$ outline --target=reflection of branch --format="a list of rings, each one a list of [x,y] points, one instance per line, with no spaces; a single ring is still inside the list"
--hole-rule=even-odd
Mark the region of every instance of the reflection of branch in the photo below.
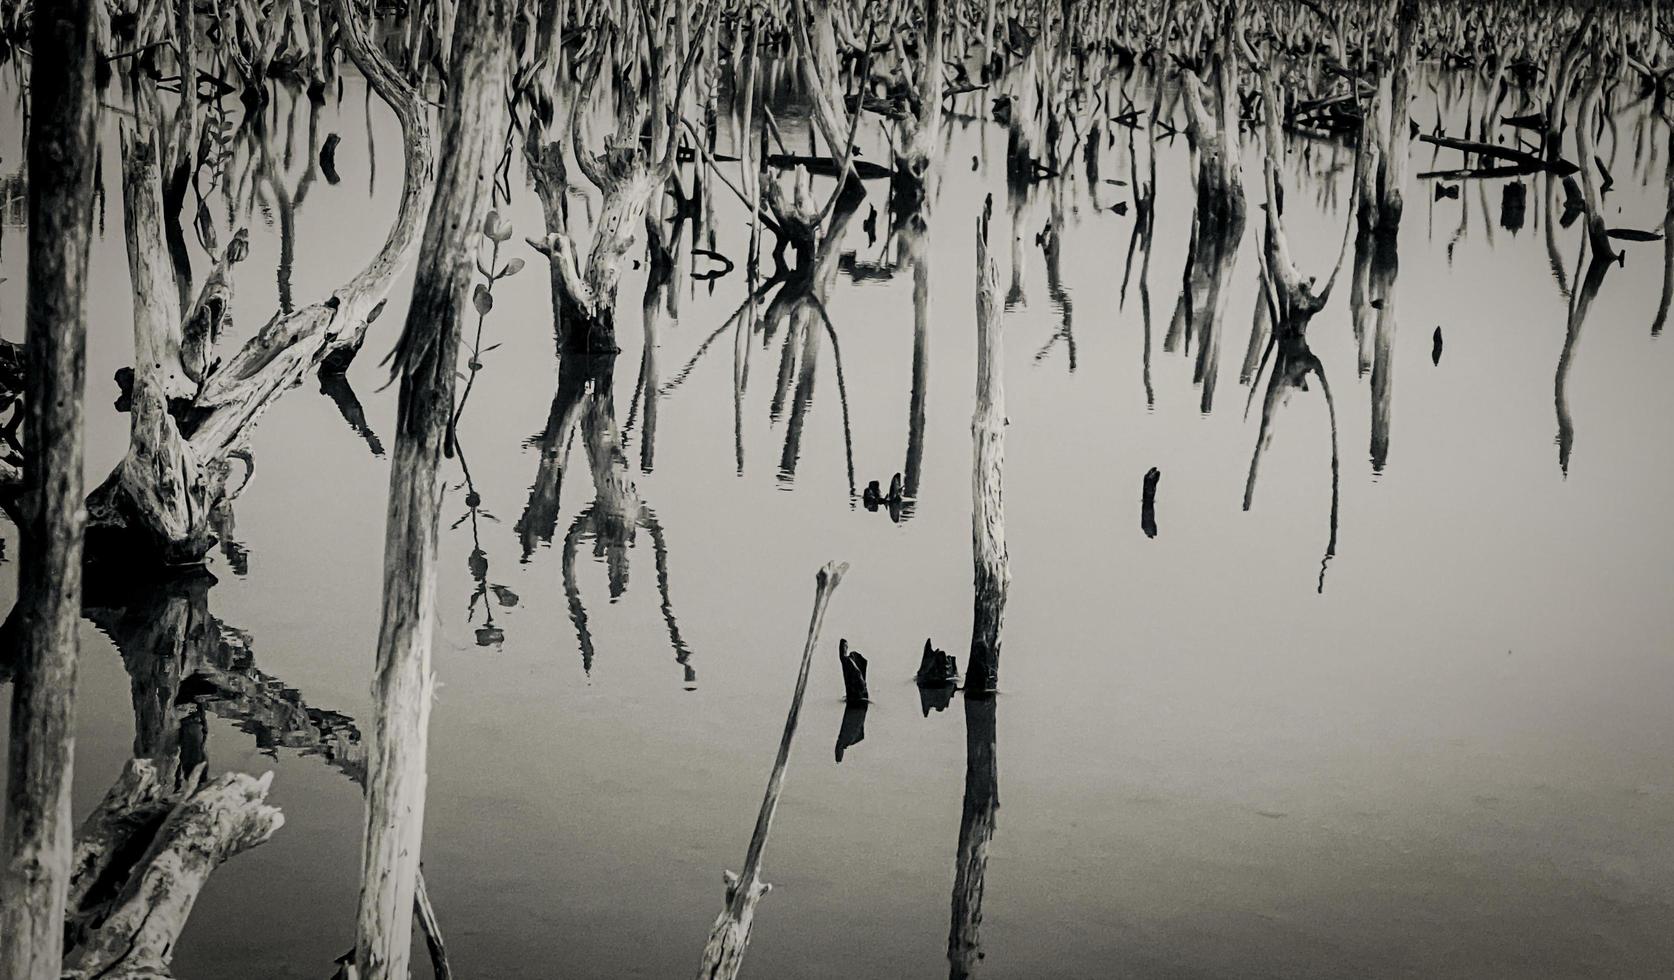
[[[1574,429],[1567,398],[1567,384],[1578,342],[1587,316],[1610,265],[1610,259],[1594,253],[1588,262],[1585,273],[1572,299],[1568,313],[1565,340],[1556,371],[1554,395],[1558,429],[1557,438],[1560,468],[1566,477],[1574,440]]]
[[[320,372],[318,378],[321,392],[331,399],[352,431],[363,438],[373,455],[382,458],[385,454],[384,447],[376,433],[368,423],[364,409],[345,373],[332,371]]]
[[[1339,455],[1334,401],[1320,361],[1309,349],[1305,339],[1299,334],[1292,334],[1281,338],[1269,348],[1276,351],[1272,372],[1264,399],[1258,435],[1247,476],[1242,508],[1247,512],[1252,504],[1260,460],[1271,441],[1273,427],[1279,407],[1287,401],[1294,390],[1304,387],[1309,373],[1317,376],[1327,407],[1330,421],[1332,490],[1328,540],[1322,565],[1319,587],[1323,592],[1325,564],[1335,554],[1337,538],[1339,493]]]

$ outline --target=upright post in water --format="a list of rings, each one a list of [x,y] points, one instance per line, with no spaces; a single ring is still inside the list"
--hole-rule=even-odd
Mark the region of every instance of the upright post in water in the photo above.
[[[424,234],[408,320],[392,359],[399,390],[385,545],[383,611],[373,688],[374,744],[369,771],[353,976],[406,980],[424,815],[428,719],[433,687],[430,658],[433,629],[439,494],[438,468],[451,415],[463,311],[474,274],[474,242],[483,226],[489,173],[503,129],[503,102],[510,20],[508,0],[472,0],[459,9],[452,55],[450,98],[443,112],[437,184]]]
[[[1005,601],[1009,580],[1002,495],[1005,416],[1001,330],[996,267],[989,253],[988,224],[991,198],[977,226],[977,288],[976,305],[977,341],[976,406],[972,422],[973,452],[972,488],[973,494],[972,531],[974,578],[973,626],[965,689],[968,696],[992,694],[996,689]]]
[[[77,661],[84,526],[83,395],[85,384],[85,290],[93,195],[95,120],[93,5],[89,0],[64,0],[36,7],[32,17],[31,111],[27,152],[29,181],[22,548],[19,577],[20,651],[13,686],[7,759],[7,789],[0,851],[0,979],[45,980],[61,975],[65,908],[72,846],[71,781],[74,742],[73,711]]]

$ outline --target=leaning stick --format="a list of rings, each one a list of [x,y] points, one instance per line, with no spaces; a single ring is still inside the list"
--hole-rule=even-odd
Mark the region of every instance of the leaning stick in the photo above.
[[[756,903],[772,887],[761,881],[759,875],[761,858],[778,803],[790,751],[806,689],[812,657],[828,603],[848,567],[846,563],[833,561],[826,564],[816,575],[816,595],[798,676],[782,739],[741,873],[737,875],[726,872],[726,905],[717,919],[703,951],[699,974],[700,980],[733,980],[738,974],[749,939]]]

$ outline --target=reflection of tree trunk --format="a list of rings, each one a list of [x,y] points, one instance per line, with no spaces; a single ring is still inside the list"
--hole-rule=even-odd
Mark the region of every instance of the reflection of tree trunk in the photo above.
[[[1371,271],[1371,286],[1378,302],[1374,343],[1374,357],[1371,372],[1371,434],[1370,453],[1374,472],[1382,472],[1388,458],[1392,410],[1394,357],[1393,352],[1397,325],[1396,310],[1396,283],[1399,267],[1398,253],[1393,237],[1380,232]]]
[[[950,980],[964,980],[975,975],[982,955],[979,935],[989,846],[994,833],[999,805],[996,741],[996,698],[965,698],[964,705],[966,729],[966,765],[963,802],[951,906],[951,920],[947,951]]]
[[[94,90],[93,3],[83,0],[37,6],[32,16],[28,166],[26,361],[24,376],[23,522],[17,605],[22,627],[11,705],[5,808],[0,833],[0,976],[24,978],[59,976],[72,840],[71,790],[83,540],[83,449],[86,323],[85,290],[92,211],[97,97]]]
[[[801,440],[808,413],[813,403],[821,345],[821,330],[813,304],[805,302],[799,305],[793,316],[795,333],[801,338],[796,384],[786,431],[785,445],[781,457],[779,474],[781,479],[788,482],[794,479],[800,456]]]
[[[532,443],[540,455],[537,469],[524,510],[515,527],[522,545],[522,558],[527,561],[538,544],[552,542],[559,512],[563,476],[568,467],[569,443],[580,416],[583,399],[591,385],[603,384],[608,387],[615,355],[565,356],[560,360],[558,384],[545,427]]]
[[[914,268],[913,300],[914,324],[908,428],[903,490],[903,512],[904,516],[916,503],[921,482],[927,409],[930,284],[930,261],[925,249],[925,238],[923,232],[913,232],[906,239]]]
[[[1667,152],[1665,185],[1670,188],[1663,230],[1665,266],[1660,302],[1652,326],[1652,335],[1657,336],[1661,334],[1667,321],[1671,305],[1674,301],[1674,123],[1669,123],[1669,144]]]

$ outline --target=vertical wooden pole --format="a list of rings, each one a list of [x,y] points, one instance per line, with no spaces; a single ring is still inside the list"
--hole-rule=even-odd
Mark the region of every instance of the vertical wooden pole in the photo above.
[[[0,980],[47,980],[61,975],[65,907],[73,833],[70,794],[74,743],[73,714],[80,614],[82,545],[85,523],[83,465],[83,399],[85,384],[85,289],[93,195],[95,122],[93,3],[89,0],[62,0],[36,7],[32,19],[31,116],[27,152],[29,182],[26,341],[24,503],[18,603],[21,624],[19,666],[14,678],[7,759],[8,785],[0,857]]]
[[[974,575],[974,616],[966,682],[967,694],[986,695],[996,690],[1006,593],[1009,582],[1002,493],[1006,415],[1003,378],[1003,353],[996,267],[989,253],[987,208],[977,227],[977,284],[976,311],[977,333],[976,406],[972,421],[973,454],[972,487],[973,496],[972,533]]]
[[[370,760],[355,959],[361,977],[407,979],[425,800],[428,716],[433,688],[430,659],[433,628],[440,485],[438,470],[451,410],[463,314],[473,276],[474,243],[483,225],[492,167],[503,126],[509,39],[509,0],[467,0],[458,11],[453,41],[449,100],[443,111],[437,184],[424,234],[408,318],[393,359],[399,392],[386,532],[382,620],[373,688],[375,746]]]

